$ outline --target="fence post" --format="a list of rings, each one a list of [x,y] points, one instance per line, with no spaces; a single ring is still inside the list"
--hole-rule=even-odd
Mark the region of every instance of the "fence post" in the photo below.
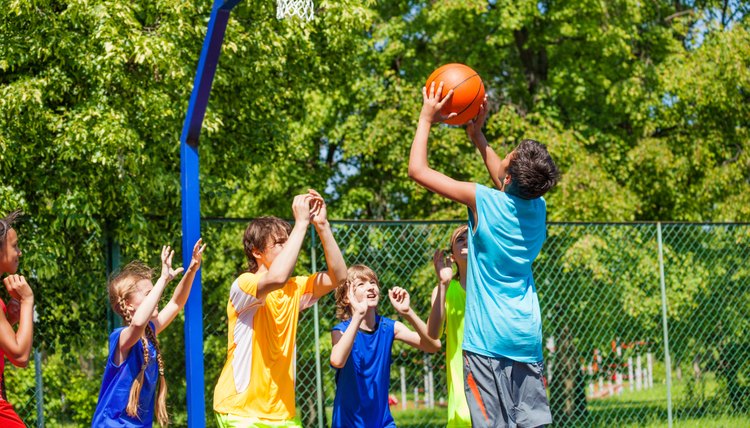
[[[43,383],[41,363],[41,354],[39,351],[37,346],[34,349],[35,374],[36,392],[35,390],[36,400],[37,424],[37,428],[44,428],[43,396]],[[38,322],[38,314],[35,307],[34,309],[33,318],[34,325]]]
[[[662,314],[665,358],[667,394],[668,427],[672,428],[673,424],[672,415],[671,366],[671,362],[669,350],[668,333],[667,306],[664,268],[663,253],[663,244],[662,237],[661,222],[657,222],[658,259],[659,265],[660,282],[662,306]]]
[[[316,378],[317,412],[318,428],[324,428],[323,413],[322,380],[319,335],[319,310],[318,301],[313,305],[314,315],[315,356]],[[311,242],[311,265],[312,272],[317,272],[317,266],[315,240],[315,234],[313,228],[310,228]]]

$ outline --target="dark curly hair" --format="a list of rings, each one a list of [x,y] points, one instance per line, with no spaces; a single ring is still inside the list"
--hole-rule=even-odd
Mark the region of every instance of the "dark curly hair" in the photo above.
[[[508,172],[511,176],[511,187],[519,197],[526,199],[534,199],[542,196],[555,186],[559,179],[559,171],[545,145],[534,140],[526,139],[521,142],[513,152],[508,167]]]
[[[0,251],[4,251],[8,231],[13,228],[13,225],[18,218],[22,215],[22,210],[18,209],[11,212],[4,217],[0,219]]]

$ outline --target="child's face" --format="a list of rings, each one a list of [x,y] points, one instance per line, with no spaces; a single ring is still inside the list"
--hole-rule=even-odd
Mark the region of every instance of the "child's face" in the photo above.
[[[354,297],[359,302],[366,302],[369,308],[376,308],[379,301],[380,291],[377,283],[373,280],[357,279],[352,285],[354,293]]]
[[[0,273],[16,274],[18,268],[21,252],[18,247],[17,232],[12,228],[10,228],[7,233],[4,248],[0,249]]]
[[[451,253],[453,260],[457,263],[465,263],[468,255],[468,249],[467,232],[465,231],[459,235],[458,235],[452,244],[451,249]]]
[[[136,284],[136,288],[134,292],[130,294],[128,300],[128,304],[131,309],[131,316],[139,307],[146,298],[153,288],[153,285],[150,280],[146,279],[140,279]],[[154,318],[158,316],[158,305],[156,305],[151,315],[151,318]]]
[[[285,235],[276,237],[273,236],[269,237],[268,241],[265,248],[261,254],[261,257],[258,263],[263,265],[267,268],[269,268],[275,259],[281,252],[285,246],[288,239],[288,235]]]

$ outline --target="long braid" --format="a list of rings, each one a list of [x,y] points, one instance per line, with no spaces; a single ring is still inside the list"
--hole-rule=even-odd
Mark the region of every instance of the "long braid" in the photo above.
[[[126,413],[130,416],[139,418],[138,411],[139,413],[139,400],[143,382],[145,370],[149,361],[148,342],[145,336],[140,338],[143,349],[143,356],[144,362],[138,375],[134,380],[130,390],[129,399],[126,409]]]
[[[149,361],[148,344],[146,337],[141,337],[141,341],[143,348],[143,357],[144,361],[141,367],[139,374],[134,381],[131,387],[128,403],[126,409],[126,413],[132,417],[139,417],[138,414],[139,409],[138,407],[140,395],[143,383],[144,373]],[[132,314],[127,309],[124,297],[120,296],[118,300],[120,310],[126,324],[129,325],[132,320]]]
[[[164,363],[158,339],[150,325],[146,329],[146,336],[154,345],[156,352],[156,357],[158,365],[159,375],[159,382],[158,391],[155,403],[155,413],[158,421],[161,426],[167,426],[169,423],[169,418],[166,406],[167,385],[165,377]]]

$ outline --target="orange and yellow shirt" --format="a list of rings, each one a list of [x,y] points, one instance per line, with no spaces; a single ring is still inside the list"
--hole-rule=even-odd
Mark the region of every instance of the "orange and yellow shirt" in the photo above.
[[[283,288],[271,292],[262,299],[257,298],[257,284],[264,274],[244,273],[235,280],[231,287],[227,308],[228,322],[228,342],[227,359],[214,391],[214,410],[219,413],[270,420],[288,420],[295,417],[295,355],[297,326],[300,312],[314,305],[317,300],[312,293],[315,275],[292,277]]]

